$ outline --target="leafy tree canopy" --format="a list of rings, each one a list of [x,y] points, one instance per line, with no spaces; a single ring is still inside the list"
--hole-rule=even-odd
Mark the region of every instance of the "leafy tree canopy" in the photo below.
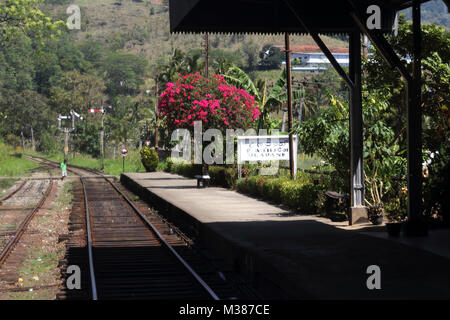
[[[144,77],[146,73],[147,61],[144,59],[134,55],[116,52],[108,56],[103,64],[103,69],[105,74],[107,93],[113,96],[122,94],[127,95],[133,95],[138,93],[140,87],[144,82]]]
[[[22,32],[36,39],[40,39],[46,36],[54,37],[56,35],[60,35],[62,29],[66,28],[64,21],[54,21],[49,17],[48,17],[39,9],[39,5],[43,0],[5,0],[0,2],[0,43],[10,42],[18,33]]]

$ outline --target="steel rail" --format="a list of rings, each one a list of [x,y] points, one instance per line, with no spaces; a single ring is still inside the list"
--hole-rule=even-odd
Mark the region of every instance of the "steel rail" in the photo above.
[[[90,219],[88,203],[88,199],[86,190],[85,183],[83,178],[80,178],[81,182],[82,182],[85,204],[86,221],[86,225],[88,240],[88,248],[89,264],[91,284],[92,296],[93,300],[98,300],[97,290],[96,283],[94,267],[93,255],[92,244],[92,236],[91,232]]]
[[[68,168],[67,169],[78,175],[81,181],[83,189],[85,207],[86,219],[86,225],[88,241],[88,255],[90,275],[91,284],[92,300],[98,300],[98,296],[97,292],[95,274],[93,258],[92,242],[92,238],[90,222],[90,216],[89,211],[87,194],[83,177],[78,173]],[[50,160],[44,159],[37,157],[32,156],[28,156],[31,160],[52,165],[58,168],[58,164]]]
[[[111,185],[128,204],[132,207],[135,212],[152,230],[156,234],[159,239],[169,250],[188,271],[200,284],[208,293],[214,300],[221,300],[215,293],[197,273],[193,269],[176,251],[164,238],[154,226],[126,196],[126,195],[117,188],[109,179],[105,178]]]
[[[5,201],[10,198],[23,188],[23,187],[27,181],[25,180],[23,181],[22,181],[20,185],[13,191],[4,197],[0,199],[0,205]]]
[[[140,211],[117,186],[104,175],[87,168],[80,167],[78,166],[68,165],[68,171],[70,167],[72,167],[97,174],[105,179],[125,201],[153,232],[166,247],[186,269],[214,300],[221,300],[217,295],[208,285],[195,271],[176,251],[164,238],[156,228]],[[89,256],[90,264],[91,280],[94,300],[97,300],[97,294],[95,282],[95,276],[93,264],[92,239],[90,227],[88,205],[87,194],[85,186],[84,178],[80,178],[82,182],[85,199],[85,207],[86,207],[88,238]],[[53,163],[56,167],[56,163],[46,159],[46,163]],[[80,176],[80,174],[72,170],[71,171]],[[95,287],[95,293],[93,292]]]
[[[40,209],[45,202],[49,195],[53,186],[53,180],[50,180],[49,185],[45,193],[39,202],[27,216],[16,231],[13,237],[3,249],[0,254],[0,266],[4,263],[14,247],[20,239],[24,233],[26,228],[35,215]]]

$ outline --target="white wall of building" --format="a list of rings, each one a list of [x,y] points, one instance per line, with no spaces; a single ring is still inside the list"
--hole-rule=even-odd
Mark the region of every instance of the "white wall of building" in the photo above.
[[[299,59],[308,66],[329,65],[331,64],[327,57],[322,53],[298,53],[295,52],[291,53],[291,59],[295,59],[297,58]],[[349,54],[347,53],[333,53],[333,55],[337,61],[341,66],[348,66],[349,64]]]

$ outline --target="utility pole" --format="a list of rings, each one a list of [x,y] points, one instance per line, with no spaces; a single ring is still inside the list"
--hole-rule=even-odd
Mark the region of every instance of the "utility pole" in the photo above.
[[[209,40],[208,33],[206,33],[205,36],[205,77],[208,78],[209,76]]]
[[[156,73],[156,77],[155,82],[156,86],[155,97],[155,151],[158,152],[159,146],[159,139],[158,120],[158,115],[157,110],[159,102],[159,85],[158,80],[159,74],[157,69]]]
[[[101,170],[102,172],[104,169],[104,117],[105,111],[103,107],[102,106],[101,113],[102,111],[101,119],[101,123],[100,140],[101,157],[102,161]]]
[[[100,144],[101,164],[101,169],[103,172],[104,168],[104,116],[106,111],[104,107],[102,105],[101,109],[96,109],[92,108],[88,109],[88,112],[91,113],[101,113],[101,119],[100,138]]]
[[[285,33],[285,42],[286,64],[287,85],[288,121],[289,143],[289,159],[291,179],[294,179],[295,175],[294,168],[294,147],[292,130],[293,126],[292,98],[292,89],[291,66],[290,55],[291,51],[290,48],[289,33]]]
[[[208,33],[205,33],[205,77],[208,78],[209,76],[209,44]],[[202,168],[202,175],[209,175],[208,170],[208,165],[205,163],[203,163]],[[202,151],[204,147],[205,146],[203,146]]]

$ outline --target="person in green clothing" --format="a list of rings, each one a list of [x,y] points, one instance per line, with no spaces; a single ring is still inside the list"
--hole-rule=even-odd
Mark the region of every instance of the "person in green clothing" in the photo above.
[[[61,180],[64,180],[64,177],[68,176],[67,175],[67,170],[66,159],[64,159],[64,160],[61,164],[62,176]]]

